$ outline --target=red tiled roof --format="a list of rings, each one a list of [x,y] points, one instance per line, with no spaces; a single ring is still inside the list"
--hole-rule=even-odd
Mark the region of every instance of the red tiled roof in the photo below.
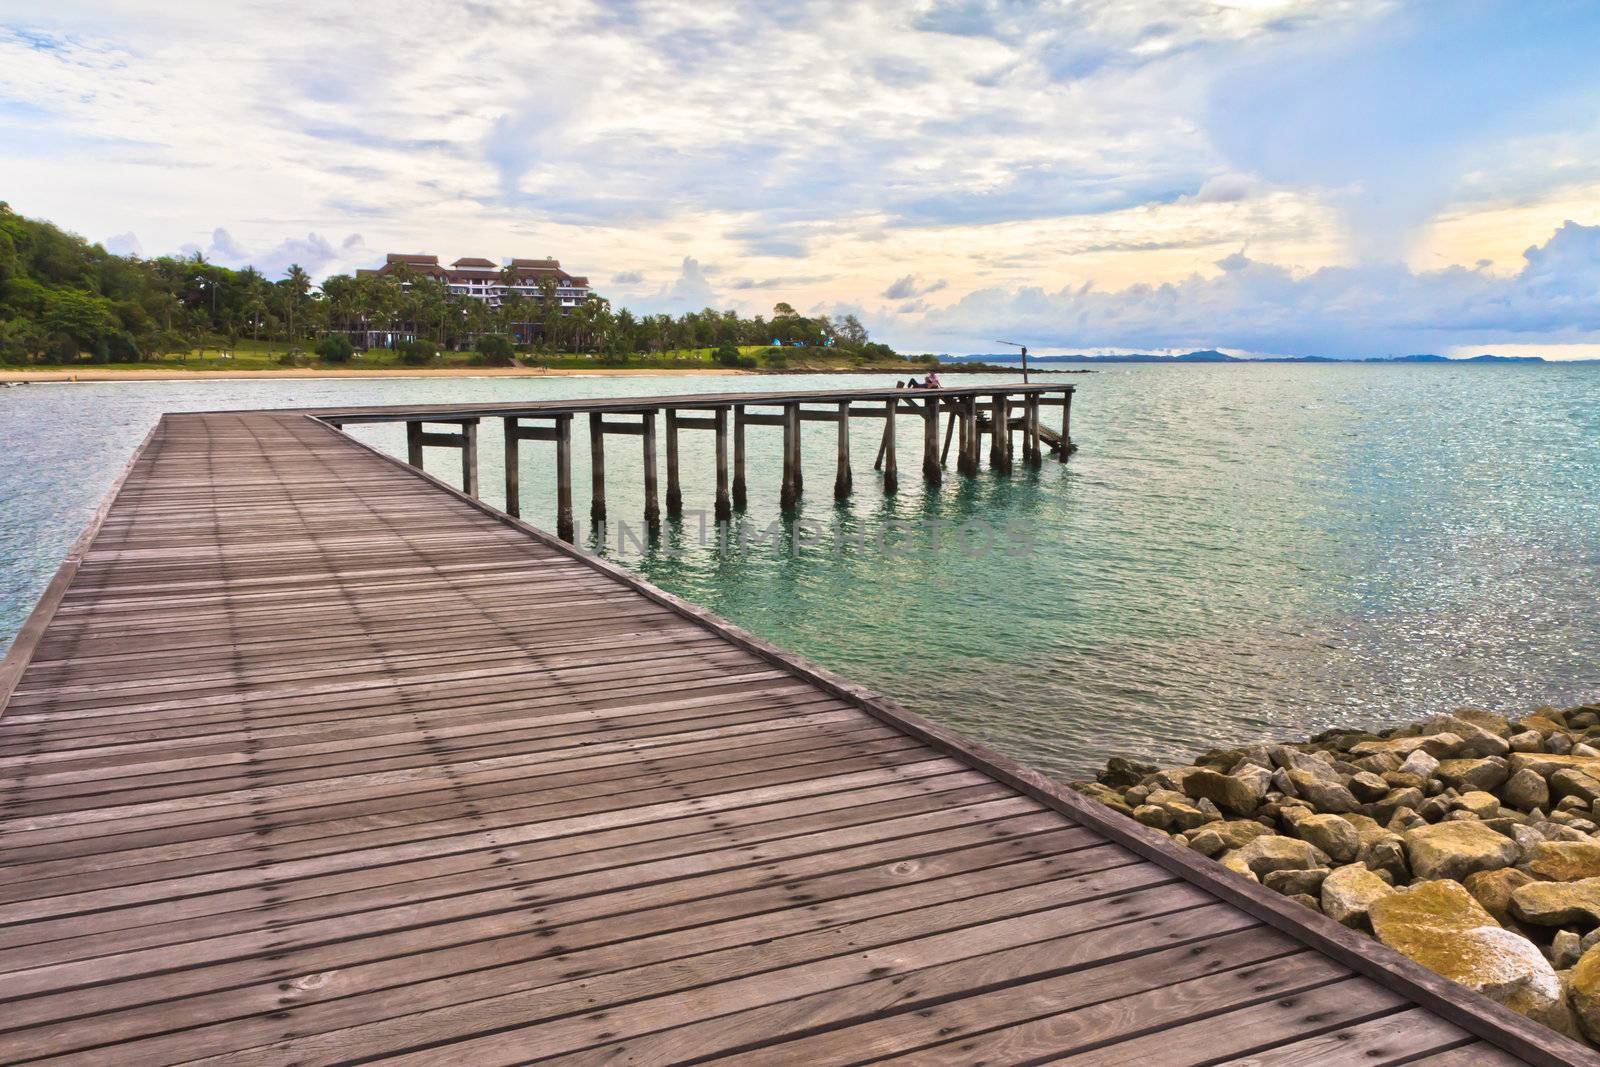
[[[467,257],[456,260],[451,266],[458,267],[497,268],[497,264],[490,260],[482,258]]]

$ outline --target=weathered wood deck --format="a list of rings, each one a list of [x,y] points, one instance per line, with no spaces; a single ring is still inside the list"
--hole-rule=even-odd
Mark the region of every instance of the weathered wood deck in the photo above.
[[[304,414],[169,415],[152,434],[0,669],[0,902],[0,1060],[117,1064],[407,1062],[1032,1063],[1562,1063],[1585,1052],[1258,887],[1246,886],[1140,827],[367,449]]]

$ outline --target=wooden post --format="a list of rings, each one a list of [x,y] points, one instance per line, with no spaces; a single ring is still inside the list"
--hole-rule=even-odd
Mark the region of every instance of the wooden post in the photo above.
[[[1039,417],[1040,409],[1037,394],[1029,394],[1025,401],[1025,436],[1026,461],[1031,465],[1037,467],[1042,461],[1039,430]]]
[[[744,418],[745,410],[743,405],[735,405],[734,410],[734,467],[732,491],[732,501],[734,506],[740,509],[745,508],[747,503],[746,475],[745,426]]]
[[[514,416],[503,417],[504,439],[505,494],[505,512],[514,517],[520,517],[519,498],[519,438],[517,433],[519,420]]]
[[[1005,469],[1004,448],[1009,439],[1009,432],[1006,427],[1009,417],[1003,394],[994,394],[992,398],[990,458],[991,469],[1001,471]]]
[[[728,443],[729,419],[729,408],[720,407],[715,410],[716,495],[715,500],[715,518],[720,521],[731,520],[732,511],[729,495]]]
[[[844,500],[852,493],[853,481],[850,460],[850,403],[847,399],[838,404],[837,461],[836,478],[834,490],[835,499]]]
[[[977,475],[980,450],[980,436],[978,427],[976,398],[972,396],[963,397],[961,415],[963,429],[962,454],[958,465],[962,474],[969,476]]]
[[[922,414],[923,418],[924,454],[923,459],[923,475],[926,482],[938,486],[942,481],[942,474],[939,450],[939,426],[938,422],[939,404],[935,398],[930,397],[924,401]]]
[[[784,406],[783,437],[783,460],[782,481],[780,493],[780,507],[785,510],[791,509],[798,502],[797,470],[799,463],[799,446],[798,441],[800,425],[798,404],[789,403]]]
[[[477,441],[478,419],[462,422],[463,452],[463,491],[470,497],[479,498],[479,471]]]
[[[897,493],[898,485],[896,439],[896,416],[899,398],[891,397],[885,403],[885,428],[883,444],[884,469],[884,494]]]
[[[679,517],[682,512],[682,499],[679,470],[678,412],[669,409],[666,413],[667,490],[666,499],[668,517]]]
[[[406,424],[407,432],[408,463],[419,470],[424,469],[422,436],[423,432],[423,422],[416,420],[408,420]]]
[[[647,525],[654,528],[660,525],[660,511],[658,492],[656,421],[656,412],[650,411],[643,414],[643,452],[645,500],[644,517]],[[669,447],[674,435],[669,429]],[[669,427],[673,417],[669,412]]]
[[[1066,461],[1070,453],[1076,450],[1076,446],[1071,443],[1070,432],[1070,424],[1071,404],[1074,393],[1074,389],[1069,387],[1063,392],[1062,421],[1058,454],[1058,460],[1062,462]]]
[[[603,416],[599,413],[590,413],[589,418],[589,425],[591,456],[592,484],[591,522],[597,525],[606,522],[605,478],[604,463],[604,439]]]
[[[940,463],[941,469],[947,465],[948,455],[952,441],[956,434],[958,423],[958,416],[956,410],[952,407],[947,421],[943,444],[940,455]]]
[[[571,442],[571,414],[561,414],[556,417],[557,449],[558,536],[570,543],[574,540],[575,530],[572,505]]]

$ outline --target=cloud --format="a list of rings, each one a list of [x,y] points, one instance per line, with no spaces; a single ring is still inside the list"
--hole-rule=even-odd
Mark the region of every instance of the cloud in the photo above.
[[[1326,268],[1302,274],[1234,252],[1217,263],[1218,273],[1160,285],[1136,285],[1110,292],[1084,283],[1050,292],[1036,287],[982,289],[903,327],[950,349],[972,345],[989,335],[1022,335],[1041,347],[1162,349],[1215,347],[1267,354],[1354,356],[1439,352],[1469,344],[1600,341],[1600,228],[1568,221],[1542,244],[1527,248],[1521,269],[1511,276],[1460,267],[1418,272],[1392,263]]]
[[[612,274],[612,280],[613,284],[625,286],[636,285],[642,283],[644,279],[643,273],[639,271],[623,271]]]
[[[186,244],[180,247],[179,254],[184,256],[201,255],[210,262],[233,268],[252,266],[271,279],[281,277],[292,263],[299,265],[313,277],[319,279],[331,273],[351,270],[369,258],[363,238],[358,234],[351,234],[336,246],[318,233],[309,233],[303,238],[286,239],[269,248],[252,250],[234,238],[227,229],[216,227],[208,245]]]
[[[142,245],[136,234],[130,231],[115,235],[109,238],[103,243],[106,250],[112,254],[137,257],[142,255]]]
[[[890,300],[904,300],[927,295],[946,288],[948,283],[944,278],[922,286],[914,275],[906,275],[893,282],[883,293],[884,298]]]

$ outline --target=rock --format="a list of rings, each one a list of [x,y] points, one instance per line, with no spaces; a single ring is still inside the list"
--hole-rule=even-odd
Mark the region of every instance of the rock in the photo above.
[[[1573,743],[1569,735],[1563,732],[1546,735],[1544,747],[1546,752],[1556,754],[1564,754],[1572,752]]]
[[[1509,751],[1509,745],[1504,737],[1455,716],[1441,715],[1428,720],[1424,727],[1427,732],[1437,735],[1447,733],[1453,734],[1462,739],[1454,754],[1460,757],[1480,757],[1501,755]]]
[[[1186,767],[1169,767],[1160,769],[1151,777],[1150,781],[1156,788],[1168,790],[1179,793],[1183,792],[1183,783],[1186,778],[1200,769],[1192,766]]]
[[[1441,796],[1436,796],[1426,801],[1417,811],[1423,820],[1430,822],[1439,822],[1451,809],[1451,799]],[[1391,829],[1400,829],[1394,825],[1391,820]]]
[[[1172,823],[1172,816],[1165,808],[1150,804],[1143,804],[1133,808],[1132,817],[1142,824],[1155,829],[1165,830]]]
[[[1512,752],[1527,753],[1541,752],[1543,748],[1543,737],[1537,731],[1525,731],[1513,734],[1508,740]]]
[[[1496,869],[1514,864],[1519,856],[1519,850],[1513,841],[1476,822],[1449,822],[1412,829],[1403,836],[1410,868],[1419,879],[1449,878],[1459,881],[1475,871]]]
[[[1372,810],[1372,817],[1382,823],[1388,823],[1400,808],[1408,808],[1414,811],[1421,806],[1425,798],[1421,790],[1416,788],[1393,789],[1382,799],[1374,804]]]
[[[1191,839],[1191,846],[1213,857],[1225,851],[1241,848],[1257,837],[1270,836],[1272,831],[1259,823],[1247,820],[1229,820],[1208,824]],[[1214,837],[1216,844],[1214,851],[1210,849]]]
[[[1386,828],[1390,833],[1402,834],[1417,827],[1427,825],[1427,820],[1418,812],[1408,807],[1402,807],[1396,811],[1389,821]]]
[[[1572,924],[1588,930],[1600,924],[1600,877],[1570,882],[1545,882],[1533,881],[1518,888],[1512,894],[1511,913],[1523,921],[1540,926],[1561,926]]]
[[[1073,786],[1077,791],[1125,815],[1132,815],[1132,808],[1126,802],[1123,796],[1119,791],[1096,782],[1074,782]]]
[[[1358,847],[1383,838],[1389,834],[1374,818],[1358,813],[1346,813],[1339,816],[1354,828],[1358,836]]]
[[[1600,781],[1578,768],[1568,767],[1553,772],[1549,778],[1550,794],[1563,799],[1576,797],[1582,800],[1584,809],[1600,799]]]
[[[1593,757],[1600,757],[1600,749],[1588,743],[1578,743],[1573,746],[1571,754],[1576,756]]]
[[[1493,790],[1503,784],[1511,773],[1508,761],[1497,757],[1472,759],[1449,759],[1440,762],[1436,775],[1438,779],[1462,791],[1475,790]]]
[[[1581,937],[1577,932],[1570,930],[1558,930],[1552,941],[1549,957],[1553,966],[1558,970],[1564,970],[1573,967],[1581,955]]]
[[[1535,877],[1549,881],[1566,882],[1600,877],[1600,842],[1585,840],[1581,841],[1540,841],[1527,850],[1519,867]]]
[[[1550,800],[1550,788],[1544,777],[1530,768],[1524,767],[1510,776],[1501,790],[1501,796],[1504,802],[1522,811],[1531,811],[1537,808],[1546,808]]]
[[[1419,749],[1409,753],[1398,769],[1398,773],[1412,776],[1420,781],[1424,781],[1432,776],[1438,769],[1439,761],[1435,756],[1426,751]]]
[[[1299,796],[1307,800],[1317,811],[1325,813],[1356,812],[1361,806],[1352,793],[1339,780],[1328,781],[1303,770],[1292,770],[1287,773]]]
[[[1099,782],[1113,789],[1127,789],[1139,784],[1147,776],[1159,770],[1155,765],[1132,760],[1119,756],[1113,756],[1108,760],[1105,768],[1097,777]]]
[[[1314,814],[1301,819],[1294,825],[1297,835],[1325,853],[1337,864],[1348,864],[1354,860],[1359,850],[1361,842],[1355,826],[1338,814]]]
[[[1334,869],[1321,882],[1320,900],[1322,912],[1346,927],[1363,928],[1369,924],[1369,910],[1372,902],[1394,892],[1393,888],[1362,864],[1351,864]]]
[[[1277,870],[1269,872],[1262,877],[1262,883],[1268,888],[1287,896],[1312,895],[1319,893],[1324,880],[1330,872],[1328,868],[1318,867],[1301,870]]]
[[[1565,1004],[1561,981],[1541,951],[1531,941],[1501,927],[1460,884],[1450,881],[1426,881],[1371,902],[1369,915],[1378,940],[1426,967],[1544,1024],[1571,1033],[1574,1026]]]
[[[1547,778],[1557,771],[1570,768],[1584,772],[1592,778],[1600,778],[1600,758],[1559,754],[1515,753],[1509,757],[1512,773],[1524,768],[1531,769]]]
[[[1259,878],[1277,870],[1301,870],[1329,866],[1329,857],[1310,844],[1293,838],[1275,835],[1268,835],[1257,838],[1224,856],[1223,862],[1237,870],[1240,865]]]
[[[1462,884],[1482,906],[1502,924],[1511,922],[1511,897],[1515,890],[1533,881],[1532,877],[1523,871],[1513,868],[1503,868],[1490,871],[1478,871],[1467,876]]]
[[[1376,801],[1387,795],[1390,787],[1386,781],[1379,775],[1364,771],[1351,776],[1346,785],[1358,801],[1365,803]]]
[[[1270,789],[1287,796],[1298,796],[1295,786],[1285,770],[1280,768],[1273,772],[1270,784]]]
[[[1318,898],[1309,894],[1294,894],[1287,898],[1290,900],[1314,911],[1319,909]]]
[[[1453,718],[1469,723],[1503,738],[1508,738],[1513,734],[1509,719],[1485,709],[1471,708],[1460,708],[1451,713]]]
[[[1491,819],[1499,815],[1500,801],[1491,793],[1480,791],[1468,791],[1453,802],[1458,811],[1466,812],[1479,819]]]
[[[1600,1043],[1600,953],[1592,946],[1581,957],[1569,976],[1569,1001],[1577,1018],[1578,1025],[1591,1042]]]
[[[1358,756],[1388,752],[1404,755],[1420,750],[1436,758],[1446,758],[1452,756],[1462,744],[1462,739],[1455,734],[1443,733],[1433,735],[1393,738],[1388,740],[1362,742],[1351,749],[1352,754]]]
[[[1230,775],[1207,769],[1199,769],[1184,780],[1184,792],[1189,796],[1210,801],[1220,808],[1238,815],[1248,816],[1253,814],[1268,791],[1271,774],[1258,767],[1250,767],[1246,774]]]
[[[1600,943],[1600,927],[1597,928],[1583,935],[1580,942],[1580,957],[1588,952],[1595,944]]]
[[[1390,835],[1363,847],[1358,857],[1359,861],[1376,873],[1388,875],[1394,884],[1402,884],[1409,881],[1411,876],[1402,839],[1396,835]]]

